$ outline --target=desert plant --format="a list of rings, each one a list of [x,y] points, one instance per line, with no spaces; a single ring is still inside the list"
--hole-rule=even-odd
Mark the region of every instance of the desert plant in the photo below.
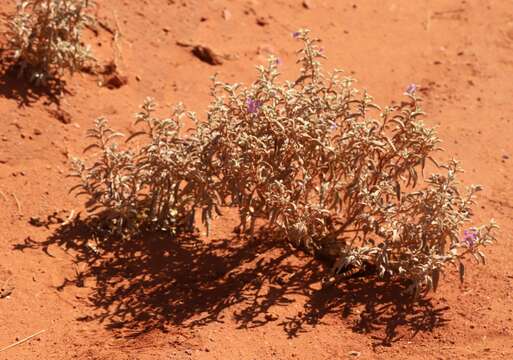
[[[93,17],[87,13],[87,8],[91,6],[91,0],[23,0],[17,4],[17,12],[8,22],[8,32],[9,46],[14,52],[14,58],[20,68],[19,75],[27,73],[32,81],[39,83],[44,83],[51,78],[59,76],[66,70],[72,73],[81,70],[88,61],[93,60],[89,47],[83,44],[81,38],[84,27],[93,22]]]
[[[471,219],[471,206],[479,186],[471,186],[465,194],[459,190],[456,175],[460,170],[456,161],[438,165],[432,156],[439,148],[439,140],[434,130],[426,126],[420,119],[424,115],[414,85],[406,91],[407,101],[381,109],[366,92],[355,90],[351,77],[341,77],[338,70],[329,75],[324,73],[319,61],[324,55],[306,29],[293,35],[305,44],[297,54],[301,69],[296,81],[278,82],[278,60],[271,57],[267,65],[258,67],[259,78],[250,86],[223,83],[213,78],[212,99],[205,122],[197,122],[193,113],[187,113],[196,123],[196,129],[189,135],[180,135],[177,123],[178,112],[168,121],[151,118],[151,103],[147,101],[137,119],[144,120],[150,141],[136,150],[117,151],[115,145],[107,145],[114,134],[101,119],[90,134],[99,140],[93,146],[101,149],[101,160],[91,167],[76,161],[76,175],[82,178],[81,188],[105,208],[112,209],[123,219],[144,214],[146,221],[162,225],[160,220],[170,216],[193,220],[194,209],[202,208],[204,224],[208,224],[214,212],[225,206],[238,208],[240,213],[240,231],[252,233],[258,218],[264,219],[277,238],[285,239],[296,246],[334,259],[333,271],[372,263],[382,277],[409,278],[417,292],[424,284],[429,289],[436,289],[441,272],[448,263],[458,264],[462,277],[464,272],[462,259],[471,253],[479,262],[485,262],[481,248],[494,240],[495,223],[469,228],[463,236],[461,232]],[[444,172],[424,178],[423,173],[427,162]]]
[[[180,135],[181,119],[184,115],[195,121],[194,113],[184,111],[181,105],[175,108],[170,118],[160,119],[153,115],[156,109],[153,100],[148,98],[136,115],[136,124],[144,123],[144,129],[131,135],[127,141],[143,136],[148,140],[136,150],[120,150],[112,140],[123,135],[108,128],[106,119],[101,118],[96,121],[96,126],[87,133],[94,141],[85,151],[99,149],[101,155],[89,168],[79,159],[73,159],[73,176],[81,178],[81,183],[75,187],[80,188],[81,192],[90,196],[90,212],[100,208],[109,212],[108,218],[115,230],[119,233],[129,235],[140,230],[164,230],[174,232],[178,229],[193,229],[195,211],[200,208],[207,226],[214,210],[220,213],[211,184],[212,179],[204,173],[205,168],[203,154],[204,146],[194,134],[185,138]]]

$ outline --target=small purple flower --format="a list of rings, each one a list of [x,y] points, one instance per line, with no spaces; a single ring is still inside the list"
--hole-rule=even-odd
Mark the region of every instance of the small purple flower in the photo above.
[[[319,50],[319,51],[322,55],[324,53],[324,49],[322,46]]]
[[[282,64],[282,60],[280,58],[276,58],[275,63],[277,65],[281,65]]]
[[[464,230],[464,234],[461,242],[468,246],[470,248],[475,246],[477,239],[477,234],[478,236],[477,230],[473,229],[468,229],[470,230]]]
[[[301,36],[301,33],[297,31],[292,33],[292,37],[296,39],[299,38],[300,34]]]
[[[413,95],[417,90],[417,85],[413,83],[411,83],[411,85],[410,83],[406,89],[405,93],[411,95]]]
[[[250,114],[255,114],[258,112],[261,105],[260,101],[252,99],[253,98],[248,98],[246,102],[247,110]]]
[[[331,131],[335,131],[338,127],[338,125],[336,123],[332,123],[330,127],[330,129]]]

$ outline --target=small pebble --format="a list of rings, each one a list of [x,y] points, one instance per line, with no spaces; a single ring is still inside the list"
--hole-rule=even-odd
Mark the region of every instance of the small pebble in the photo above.
[[[310,0],[303,0],[302,5],[305,9],[312,9],[312,4]]]
[[[268,20],[264,17],[258,17],[256,20],[257,25],[261,26],[265,26],[269,24]]]
[[[232,14],[231,13],[228,9],[224,9],[222,15],[223,19],[227,21],[228,21],[232,18]]]

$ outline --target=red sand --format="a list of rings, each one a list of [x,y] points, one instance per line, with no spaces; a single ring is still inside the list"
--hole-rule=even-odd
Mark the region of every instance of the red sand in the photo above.
[[[513,229],[512,135],[513,131],[513,8],[509,0],[495,1],[344,1],[310,0],[308,10],[298,1],[102,0],[97,15],[109,27],[120,30],[118,63],[122,74],[128,75],[128,84],[114,91],[98,85],[98,78],[86,74],[67,79],[69,92],[60,99],[60,108],[71,116],[71,124],[60,123],[52,113],[58,106],[45,94],[29,94],[23,84],[5,76],[0,79],[0,106],[2,117],[0,132],[0,258],[0,285],[9,278],[13,294],[0,299],[0,348],[46,328],[46,333],[0,354],[0,359],[339,359],[513,359],[512,323],[513,249],[509,239]],[[476,212],[477,224],[494,217],[502,227],[498,244],[487,251],[488,266],[468,266],[465,284],[460,286],[455,273],[447,273],[437,293],[410,309],[391,287],[351,280],[327,290],[320,290],[316,261],[272,248],[267,241],[252,246],[233,238],[233,217],[227,216],[216,223],[209,248],[201,244],[166,245],[166,251],[149,243],[132,253],[114,248],[111,262],[104,259],[88,264],[84,259],[87,248],[79,242],[92,239],[84,232],[58,234],[58,226],[34,227],[27,222],[32,217],[45,218],[55,211],[65,210],[62,216],[83,208],[83,200],[67,194],[74,181],[66,178],[68,155],[80,155],[86,143],[85,132],[95,118],[104,115],[122,132],[131,130],[132,116],[147,95],[155,98],[163,107],[181,101],[201,115],[209,101],[209,77],[217,71],[224,80],[249,83],[255,76],[254,65],[264,62],[268,51],[281,57],[284,79],[293,75],[296,44],[290,33],[305,26],[324,41],[328,69],[337,66],[351,72],[381,105],[399,97],[410,82],[420,84],[428,114],[427,123],[438,127],[446,151],[463,161],[465,183],[481,183],[484,187]],[[186,47],[177,46],[176,41],[201,43],[229,57],[218,67],[197,60]],[[102,28],[98,37],[88,35],[102,64],[113,59],[112,36]],[[1,3],[0,14],[14,10],[14,0]],[[76,271],[84,273],[83,281],[76,281]],[[67,250],[65,244],[79,244]]]

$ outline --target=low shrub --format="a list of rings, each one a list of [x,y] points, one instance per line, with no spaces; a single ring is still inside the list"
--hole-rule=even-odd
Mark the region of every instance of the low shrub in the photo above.
[[[121,151],[113,140],[118,134],[109,129],[104,119],[98,120],[89,135],[96,140],[88,149],[99,148],[99,155],[92,167],[79,160],[74,161],[75,175],[82,179],[78,187],[89,196],[90,202],[109,212],[117,230],[129,236],[140,229],[192,229],[196,210],[201,211],[203,223],[208,227],[214,213],[221,214],[221,207],[236,207],[240,214],[240,230],[250,234],[254,231],[256,219],[262,218],[277,239],[284,239],[298,247],[334,259],[333,272],[372,263],[381,277],[410,279],[417,293],[424,284],[429,289],[436,289],[442,269],[448,264],[457,264],[463,277],[464,269],[462,259],[470,254],[484,264],[482,247],[494,241],[495,223],[464,230],[472,217],[471,205],[480,186],[472,186],[465,191],[459,189],[457,174],[461,171],[456,160],[441,165],[433,158],[440,142],[434,130],[426,126],[421,119],[424,115],[415,86],[410,86],[405,94],[408,101],[383,108],[376,105],[370,95],[353,88],[354,80],[337,70],[329,74],[324,73],[319,61],[325,55],[306,29],[293,34],[305,44],[297,54],[301,69],[295,81],[279,82],[278,59],[271,57],[266,66],[258,66],[258,79],[249,86],[223,83],[213,78],[212,99],[205,122],[197,121],[195,114],[178,107],[167,120],[153,117],[154,103],[148,99],[137,116],[137,122],[146,124],[144,130],[132,135],[128,140],[143,135],[146,140]],[[188,133],[179,130],[183,115],[197,124],[195,130]],[[424,177],[423,173],[427,163],[443,171]]]
[[[86,11],[91,5],[91,0],[23,0],[17,4],[17,11],[8,22],[8,35],[10,49],[14,51],[14,58],[20,69],[19,75],[28,74],[31,81],[41,84],[52,78],[58,77],[66,70],[72,73],[81,70],[87,62],[93,60],[90,48],[82,43],[82,31],[86,25],[91,24],[95,19]]]

